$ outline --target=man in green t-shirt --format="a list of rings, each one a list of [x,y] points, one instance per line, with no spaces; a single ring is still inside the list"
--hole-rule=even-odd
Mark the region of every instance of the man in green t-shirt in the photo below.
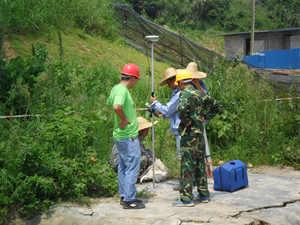
[[[107,103],[113,107],[114,111],[114,122],[113,137],[119,153],[118,178],[120,202],[124,209],[138,209],[145,208],[145,206],[141,200],[136,199],[136,189],[135,185],[139,171],[141,154],[140,145],[138,137],[138,123],[136,113],[136,107],[128,89],[134,88],[140,76],[139,67],[134,64],[126,64],[121,71],[121,78],[120,83],[114,86],[111,91],[110,95],[107,100]]]

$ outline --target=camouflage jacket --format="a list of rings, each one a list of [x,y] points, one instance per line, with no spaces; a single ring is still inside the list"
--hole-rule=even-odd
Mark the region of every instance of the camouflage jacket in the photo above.
[[[187,85],[185,89],[181,91],[178,108],[179,115],[181,122],[179,128],[180,135],[182,136],[186,135],[191,136],[199,136],[203,131],[203,124],[202,124],[204,120],[209,120],[215,116],[221,109],[219,105],[214,98],[206,94],[202,93],[191,85]]]

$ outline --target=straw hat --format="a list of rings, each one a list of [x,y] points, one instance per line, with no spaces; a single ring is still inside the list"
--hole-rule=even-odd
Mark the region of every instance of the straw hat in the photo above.
[[[137,117],[138,123],[138,130],[140,131],[144,129],[146,129],[152,127],[152,123],[143,117]],[[158,121],[154,121],[153,125],[154,124],[155,125]]]
[[[165,85],[167,80],[176,76],[176,69],[172,67],[170,67],[166,69],[164,75],[164,76],[160,83],[161,86]]]
[[[193,77],[191,78],[196,79],[203,79],[207,77],[207,73],[199,71],[198,70],[197,64],[195,62],[191,62],[187,65],[186,70],[187,70],[191,72]]]

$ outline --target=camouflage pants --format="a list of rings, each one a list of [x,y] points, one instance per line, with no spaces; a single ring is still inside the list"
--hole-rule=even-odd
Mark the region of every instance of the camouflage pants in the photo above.
[[[197,190],[200,197],[208,197],[209,195],[205,165],[205,146],[203,138],[202,139],[198,138],[185,137],[183,136],[181,140],[181,168],[180,191],[180,197],[182,201],[188,201],[193,200],[193,186],[197,186]]]

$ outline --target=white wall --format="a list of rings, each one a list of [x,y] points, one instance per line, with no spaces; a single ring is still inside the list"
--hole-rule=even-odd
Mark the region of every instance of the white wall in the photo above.
[[[255,40],[254,43],[254,53],[260,52],[265,50],[265,41],[263,40]]]
[[[230,36],[232,37],[225,37],[225,42],[224,46],[225,50],[226,58],[231,59],[242,56],[245,54],[245,40],[239,37],[235,37]]]

